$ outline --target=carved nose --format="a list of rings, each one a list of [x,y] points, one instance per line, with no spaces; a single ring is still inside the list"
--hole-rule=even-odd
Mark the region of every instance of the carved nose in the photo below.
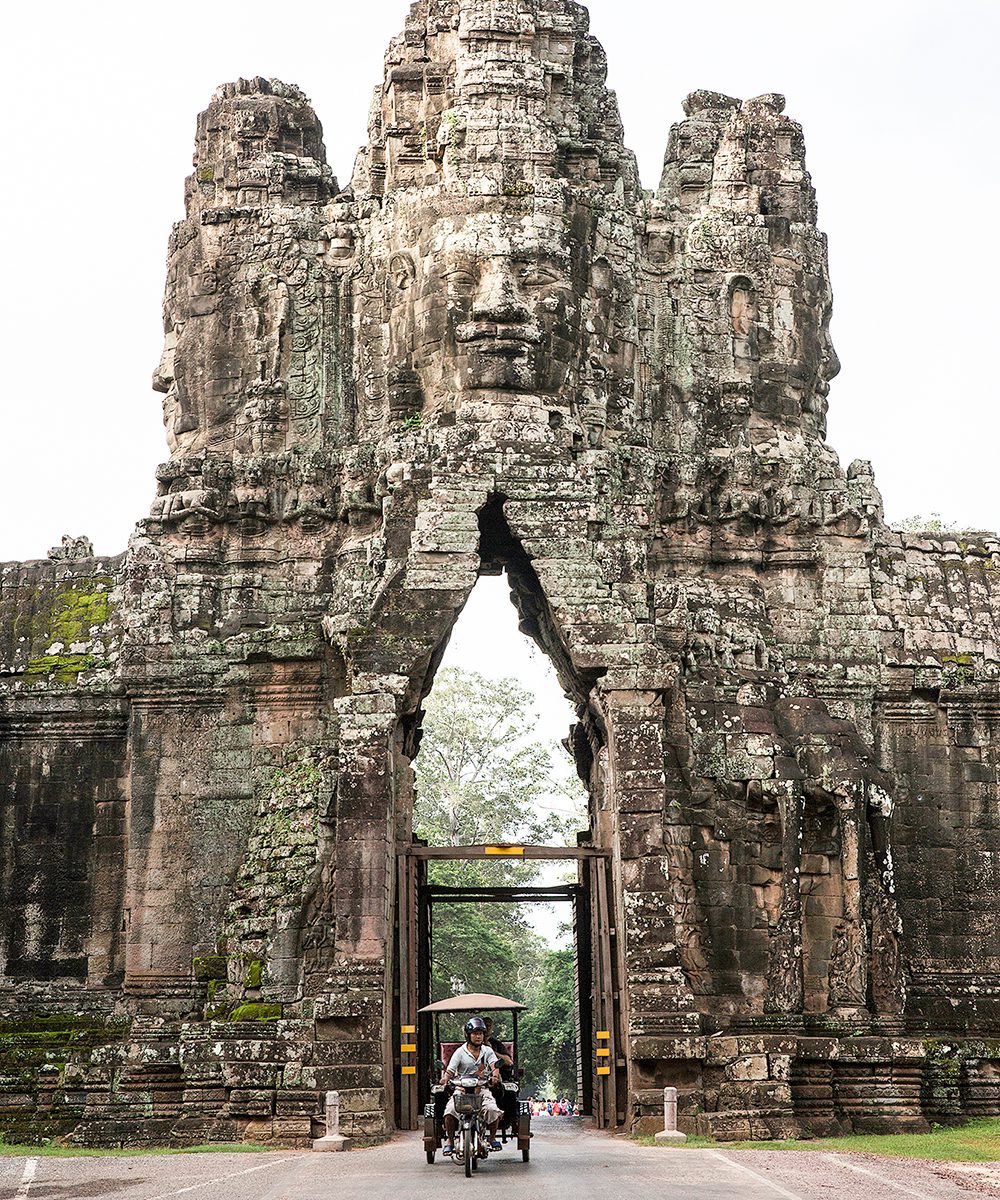
[[[473,319],[506,324],[527,322],[531,316],[512,273],[504,266],[496,264],[484,272],[473,303]]]
[[[825,368],[825,375],[828,382],[834,379],[841,371],[842,365],[838,355],[831,341],[828,340]]]

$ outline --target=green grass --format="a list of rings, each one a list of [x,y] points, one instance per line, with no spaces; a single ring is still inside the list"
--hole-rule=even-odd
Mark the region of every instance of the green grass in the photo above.
[[[1000,1120],[984,1119],[956,1127],[935,1127],[927,1134],[897,1134],[887,1135],[861,1134],[823,1139],[724,1143],[703,1137],[694,1136],[676,1146],[677,1149],[717,1148],[792,1151],[833,1151],[871,1154],[886,1157],[902,1157],[928,1160],[977,1162],[1000,1161]],[[643,1144],[658,1145],[651,1135],[634,1138]]]
[[[717,1149],[732,1145],[732,1143],[724,1143],[705,1136],[688,1134],[685,1142],[667,1143],[657,1143],[653,1134],[635,1134],[628,1135],[629,1139],[637,1144],[683,1150],[690,1149]]]
[[[22,1145],[10,1144],[0,1141],[0,1157],[109,1157],[166,1155],[204,1153],[252,1153],[273,1152],[288,1149],[281,1146],[246,1143],[230,1143],[210,1144],[186,1147],[117,1148],[111,1149],[92,1148],[70,1145],[57,1139],[41,1145]]]

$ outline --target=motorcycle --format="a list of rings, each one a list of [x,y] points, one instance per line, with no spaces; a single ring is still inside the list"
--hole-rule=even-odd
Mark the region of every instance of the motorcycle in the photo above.
[[[483,1083],[477,1076],[466,1076],[454,1080],[454,1097],[458,1126],[453,1161],[463,1163],[466,1177],[470,1178],[481,1160],[488,1158],[490,1137],[483,1113]]]

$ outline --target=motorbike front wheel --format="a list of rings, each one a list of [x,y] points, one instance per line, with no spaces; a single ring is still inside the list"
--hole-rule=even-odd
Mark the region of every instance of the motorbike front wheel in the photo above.
[[[471,1178],[473,1169],[473,1149],[474,1135],[473,1130],[470,1124],[466,1124],[463,1130],[463,1150],[465,1174],[466,1178]]]

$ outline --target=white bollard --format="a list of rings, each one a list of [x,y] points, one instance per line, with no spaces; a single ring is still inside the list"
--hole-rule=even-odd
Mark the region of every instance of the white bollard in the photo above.
[[[678,1092],[676,1088],[670,1087],[664,1087],[664,1130],[655,1135],[655,1141],[659,1143],[678,1143],[686,1141],[686,1135],[677,1129]]]
[[[314,1140],[312,1144],[313,1151],[325,1152],[342,1151],[350,1149],[353,1144],[353,1139],[340,1135],[340,1099],[338,1091],[327,1091],[325,1105],[326,1133],[324,1137]]]

